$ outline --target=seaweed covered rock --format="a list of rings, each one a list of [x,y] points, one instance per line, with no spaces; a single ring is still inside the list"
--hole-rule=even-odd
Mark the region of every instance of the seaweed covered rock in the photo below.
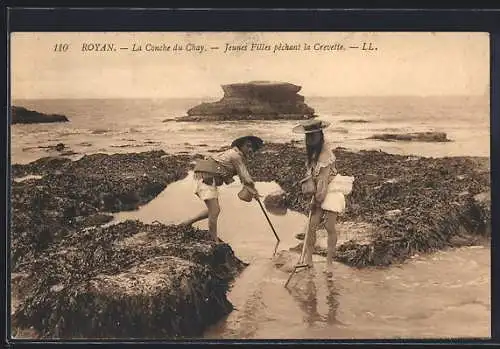
[[[338,245],[337,260],[353,266],[386,265],[404,260],[416,252],[424,252],[439,249],[453,244],[453,237],[465,230],[472,234],[488,235],[488,222],[491,212],[487,199],[480,200],[476,195],[490,190],[490,176],[487,164],[489,159],[482,159],[463,157],[430,158],[395,155],[377,151],[351,152],[338,147],[334,152],[337,159],[337,168],[341,174],[356,177],[352,192],[347,198],[346,212],[338,218],[340,222],[359,221],[372,224],[376,227],[369,241],[358,242],[353,239]],[[252,175],[259,181],[277,181],[286,192],[286,206],[291,209],[306,214],[308,203],[302,194],[298,183],[305,173],[305,150],[292,143],[287,144],[268,144],[263,152],[256,155],[251,164]],[[399,214],[386,214],[398,210]]]
[[[264,205],[268,211],[275,215],[284,215],[287,213],[286,198],[286,193],[283,189],[279,189],[274,192],[267,195],[264,200]]]
[[[15,176],[41,175],[41,178],[32,178],[19,182],[13,181],[12,202],[11,257],[16,274],[15,293],[17,307],[12,323],[17,329],[34,328],[42,338],[173,338],[187,336],[199,336],[205,328],[229,312],[232,308],[226,297],[230,281],[247,265],[235,257],[229,245],[223,243],[217,244],[210,239],[208,232],[182,226],[146,225],[134,220],[108,226],[103,225],[113,218],[105,212],[134,209],[154,198],[170,183],[186,177],[192,159],[187,156],[172,156],[159,151],[135,154],[93,155],[74,161],[49,158],[14,167]]]
[[[207,325],[213,323],[233,309],[226,297],[230,282],[246,265],[234,256],[232,249],[226,244],[217,244],[210,240],[208,232],[186,227],[160,225],[147,225],[133,220],[114,225],[71,232],[65,239],[51,245],[34,262],[29,272],[33,285],[33,290],[23,301],[14,315],[13,324],[20,327],[33,326],[43,338],[171,338],[200,335]]]
[[[305,154],[304,150],[294,143],[282,144],[274,144],[268,143],[265,148],[249,161],[249,169],[257,181],[262,181],[269,182],[276,181],[286,193],[285,198],[286,207],[299,212],[306,213],[307,209],[307,202],[301,193],[300,185],[297,183],[305,176]]]
[[[57,114],[46,114],[31,110],[23,107],[17,106],[11,106],[11,123],[14,124],[21,123],[25,124],[38,123],[66,122],[69,121],[67,117],[63,115]]]
[[[484,232],[487,236],[491,235],[491,191],[485,191],[474,196],[474,208],[476,208],[475,214],[476,214],[478,225],[478,230]]]
[[[46,248],[52,241],[62,239],[70,230],[107,223],[112,217],[105,213],[136,209],[153,199],[170,183],[184,178],[187,174],[190,159],[185,156],[176,156],[168,155],[161,151],[134,154],[116,154],[112,155],[100,154],[86,156],[76,161],[65,159],[44,158],[25,165],[13,165],[14,176],[24,176],[32,174],[44,175],[43,177],[19,182],[13,182],[12,191],[12,224],[11,255],[14,271],[30,263],[33,255]]]
[[[297,120],[314,116],[314,109],[308,106],[304,102],[304,97],[298,94],[301,87],[290,83],[262,81],[253,81],[246,83],[239,83],[223,85],[224,96],[221,100],[211,103],[203,103],[188,110],[186,116],[178,118],[177,121],[200,121],[243,120],[282,119]]]
[[[368,138],[373,139],[387,141],[407,141],[430,142],[451,142],[447,137],[446,133],[442,132],[414,132],[416,133],[394,134],[390,133],[376,134]]]
[[[29,174],[39,174],[45,176],[33,185],[46,187],[52,195],[65,196],[69,198],[84,202],[101,210],[114,212],[134,209],[155,197],[165,188],[167,184],[187,176],[187,170],[190,159],[186,156],[178,156],[168,155],[161,150],[141,153],[127,154],[99,154],[87,155],[76,161],[65,159],[44,158],[26,165],[13,165],[14,176],[25,176]]]
[[[43,175],[49,173],[59,173],[71,165],[72,161],[66,158],[52,157],[44,157],[32,162],[28,164],[12,164],[12,178],[20,177],[24,177],[30,175]]]
[[[219,280],[212,275],[208,269],[198,264],[174,257],[160,256],[148,260],[128,270],[112,276],[98,275],[81,287],[83,300],[75,300],[75,304],[84,306],[67,309],[61,309],[61,313],[69,315],[70,323],[64,323],[66,328],[58,327],[59,336],[89,338],[143,338],[152,339],[188,337],[199,336],[208,324],[214,323],[233,309],[226,297],[227,288],[221,287]],[[92,321],[88,321],[88,314],[93,315]]]
[[[11,277],[10,281],[11,291],[12,298],[17,300],[19,299],[23,299],[32,291],[31,289],[32,283],[30,279],[30,275],[27,273],[15,273],[11,273]],[[13,304],[14,309],[18,304]]]

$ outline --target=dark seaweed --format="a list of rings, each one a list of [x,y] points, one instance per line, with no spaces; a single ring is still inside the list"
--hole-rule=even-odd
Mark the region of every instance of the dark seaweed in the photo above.
[[[378,151],[351,152],[341,148],[333,149],[337,159],[336,167],[341,174],[355,176],[355,180],[352,193],[347,197],[347,211],[338,219],[345,220],[363,221],[373,224],[378,228],[370,244],[360,244],[354,241],[350,241],[339,246],[336,259],[352,266],[388,265],[405,260],[416,252],[428,252],[454,244],[454,237],[464,231],[471,233],[468,237],[471,242],[476,240],[474,234],[489,235],[491,211],[489,201],[478,201],[473,197],[477,194],[490,192],[490,177],[487,158],[456,157],[432,158],[393,155]],[[277,181],[286,192],[286,205],[290,209],[307,214],[307,201],[301,192],[298,182],[305,174],[305,151],[293,143],[287,144],[267,144],[265,148],[251,160],[250,169],[258,181]],[[401,209],[402,214],[393,218],[386,217],[386,211]]]

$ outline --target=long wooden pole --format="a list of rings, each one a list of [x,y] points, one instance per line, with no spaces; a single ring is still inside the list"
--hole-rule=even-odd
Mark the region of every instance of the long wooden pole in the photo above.
[[[298,262],[294,267],[294,268],[291,273],[284,286],[286,288],[294,274],[296,273],[298,269],[308,267],[308,265],[304,263],[305,254],[307,246],[308,239],[309,233],[310,222],[312,214],[312,211],[310,211],[308,218],[304,240],[302,251]]]
[[[274,227],[267,214],[259,198],[256,198],[256,199],[260,206],[274,234],[278,242],[280,241],[280,239],[274,228]]]

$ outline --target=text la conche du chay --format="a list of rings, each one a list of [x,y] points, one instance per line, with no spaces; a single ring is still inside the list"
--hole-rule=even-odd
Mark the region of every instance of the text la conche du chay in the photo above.
[[[313,43],[293,44],[280,42],[275,44],[259,43],[250,43],[240,44],[226,43],[222,49],[224,53],[230,52],[261,51],[268,51],[272,52],[285,51],[314,50],[315,51],[340,51],[346,49],[344,45],[339,43],[323,44],[325,43]],[[104,52],[108,51],[129,50],[134,52],[141,51],[148,51],[152,52],[163,51],[172,51],[203,52],[208,50],[207,46],[198,44],[189,43],[184,45],[176,44],[168,44],[164,43],[156,44],[150,43],[142,44],[134,43],[131,47],[127,46],[119,46],[113,43],[83,43],[81,49],[86,52],[91,51]],[[349,48],[360,48],[364,50],[368,50],[373,49],[371,44],[362,43],[362,45]],[[216,51],[222,48],[218,46],[212,46],[209,48]]]

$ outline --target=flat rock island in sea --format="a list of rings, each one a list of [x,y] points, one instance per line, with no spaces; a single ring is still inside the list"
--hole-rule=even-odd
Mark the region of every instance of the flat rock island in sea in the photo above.
[[[39,123],[62,122],[67,122],[69,121],[67,117],[63,115],[55,114],[47,114],[41,113],[27,109],[23,107],[16,106],[12,106],[11,111],[11,117],[12,115],[11,122],[12,124],[23,123],[27,124],[34,123]]]
[[[284,82],[253,81],[246,83],[238,83],[223,85],[224,96],[221,100],[210,103],[203,103],[192,108],[187,111],[187,116],[180,117],[176,121],[214,121],[237,120],[267,120],[282,119],[295,120],[313,117],[314,113],[314,109],[308,106],[304,101],[304,96],[297,94],[301,90],[301,86],[296,85]]]
[[[385,141],[406,141],[429,142],[450,142],[451,140],[447,138],[447,134],[443,132],[413,132],[415,133],[397,134],[386,133],[380,134],[376,134],[368,138],[373,139]]]

